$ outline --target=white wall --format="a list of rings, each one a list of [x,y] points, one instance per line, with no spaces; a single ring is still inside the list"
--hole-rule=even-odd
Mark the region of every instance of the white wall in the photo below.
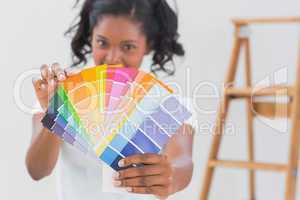
[[[29,69],[37,68],[42,64],[57,61],[64,65],[69,65],[70,59],[69,40],[63,37],[63,33],[71,22],[75,13],[71,9],[73,1],[61,1],[57,0],[47,1],[11,1],[1,2],[0,11],[0,23],[1,27],[0,40],[0,64],[2,72],[0,88],[2,92],[1,105],[2,116],[0,148],[0,199],[8,200],[21,199],[55,199],[55,182],[53,176],[38,182],[32,182],[26,172],[24,161],[25,154],[30,140],[30,115],[21,112],[14,102],[13,91],[15,81],[20,74]],[[178,72],[175,78],[183,86],[188,83],[192,92],[205,80],[220,89],[229,60],[230,52],[232,45],[232,27],[229,19],[235,16],[291,16],[300,14],[300,1],[292,0],[248,0],[206,1],[178,0],[180,12],[180,30],[183,42],[187,50],[187,56],[178,68]],[[253,75],[256,83],[272,75],[276,69],[287,67],[290,75],[287,80],[291,83],[296,63],[296,51],[297,27],[273,26],[269,28],[257,27],[253,32],[253,63],[255,71]],[[279,122],[269,122],[257,120],[255,124],[256,138],[256,151],[258,160],[274,162],[285,162],[287,158],[287,152],[289,140],[288,131],[281,133],[275,130]],[[188,189],[176,195],[171,199],[197,199],[202,182],[205,164],[211,140],[211,133],[204,129],[204,125],[213,125],[215,114],[205,114],[199,111],[199,125],[202,129],[198,130],[195,140],[195,153],[194,157],[195,165],[193,180]],[[243,200],[248,199],[246,179],[246,171],[227,170],[217,170],[217,177],[214,183],[211,199],[216,200],[230,199],[235,200]],[[235,131],[233,135],[226,135],[221,150],[223,158],[235,158],[242,159],[246,158],[246,139],[244,111],[244,103],[238,102],[232,106],[229,121],[234,127]],[[258,199],[264,200],[268,199],[277,200],[283,199],[284,187],[284,174],[275,174],[267,172],[258,173]],[[27,79],[23,86],[22,95],[24,102],[30,105],[33,101],[31,80]],[[198,108],[211,110],[217,108],[217,99],[200,99],[197,103]],[[212,90],[206,87],[199,87],[198,94],[212,94]],[[186,82],[186,74],[190,74],[190,79]],[[240,77],[238,83],[243,83]],[[190,73],[185,69],[190,68]]]

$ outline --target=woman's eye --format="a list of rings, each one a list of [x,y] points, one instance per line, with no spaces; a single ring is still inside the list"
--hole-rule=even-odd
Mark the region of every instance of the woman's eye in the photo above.
[[[137,47],[135,45],[127,44],[123,46],[123,48],[125,51],[129,51],[134,49]]]
[[[98,40],[97,42],[100,47],[102,47],[102,48],[107,46],[107,45],[106,41],[102,40]]]

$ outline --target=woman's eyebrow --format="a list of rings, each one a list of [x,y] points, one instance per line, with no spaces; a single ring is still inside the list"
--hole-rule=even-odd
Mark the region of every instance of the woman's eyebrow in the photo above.
[[[137,41],[135,40],[125,40],[120,43],[137,43]]]
[[[107,38],[101,35],[96,35],[96,37],[101,39],[108,40]]]
[[[137,40],[131,39],[127,40],[124,40],[120,42],[122,43],[137,43]],[[101,39],[107,40],[109,39],[104,36],[98,34],[97,36],[96,34],[96,38]]]

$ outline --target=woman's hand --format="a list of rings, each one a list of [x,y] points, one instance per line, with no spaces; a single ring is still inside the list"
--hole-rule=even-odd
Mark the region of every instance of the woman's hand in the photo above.
[[[48,65],[42,65],[40,69],[41,75],[40,77],[33,78],[33,80],[32,80],[36,95],[41,106],[44,111],[48,108],[48,103],[51,98],[55,92],[57,88],[59,80],[60,81],[61,81],[65,80],[66,76],[72,75],[80,72],[81,71],[77,68],[69,68],[65,70],[62,69],[58,63],[54,63],[50,68]]]
[[[118,187],[125,187],[128,192],[138,193],[143,194],[152,194],[162,199],[167,198],[172,192],[172,180],[173,174],[171,164],[166,155],[148,154],[141,154],[128,157],[123,159],[119,162],[119,166],[122,167],[136,165],[139,167],[133,167],[117,172],[116,171],[114,185]]]

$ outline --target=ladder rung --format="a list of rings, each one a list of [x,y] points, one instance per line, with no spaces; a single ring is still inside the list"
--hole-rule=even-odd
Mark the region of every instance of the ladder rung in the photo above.
[[[291,103],[280,103],[262,102],[254,102],[253,104],[252,102],[252,107],[254,114],[255,114],[270,118],[289,118],[291,114]]]
[[[218,167],[218,166],[230,168],[240,168],[244,169],[261,170],[268,170],[273,171],[286,172],[288,168],[288,166],[283,164],[277,164],[263,163],[253,162],[235,161],[217,160],[210,160],[208,163],[209,167]]]
[[[238,88],[226,88],[225,91],[225,95],[227,95],[234,98],[244,98],[258,96],[288,96],[292,97],[293,93],[293,89],[292,87],[284,86],[271,86],[273,87],[268,87],[254,88],[250,87]]]
[[[275,17],[271,18],[243,18],[245,19],[240,18],[236,18],[232,20],[233,22],[234,23],[238,25],[258,24],[285,24],[296,23],[300,23],[300,17]]]

